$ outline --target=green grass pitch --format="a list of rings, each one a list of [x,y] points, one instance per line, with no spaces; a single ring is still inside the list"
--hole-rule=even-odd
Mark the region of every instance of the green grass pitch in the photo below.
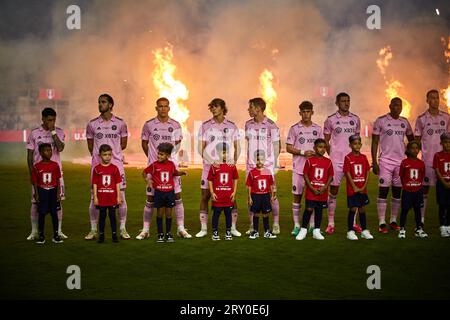
[[[371,202],[368,208],[368,225],[375,238],[372,242],[362,239],[352,242],[345,238],[347,208],[344,185],[341,186],[336,215],[336,233],[321,241],[313,240],[309,234],[305,241],[296,241],[290,234],[292,227],[291,194],[291,171],[281,171],[277,176],[281,213],[281,234],[278,239],[270,240],[261,238],[253,241],[244,236],[233,240],[213,242],[210,238],[175,239],[174,243],[156,244],[155,221],[152,221],[150,240],[139,241],[135,239],[114,244],[110,241],[109,222],[106,241],[103,245],[83,240],[89,229],[88,205],[89,201],[89,166],[63,163],[67,197],[63,203],[64,213],[63,230],[70,238],[58,246],[50,241],[41,246],[25,240],[29,233],[30,185],[26,166],[2,164],[0,168],[0,180],[2,185],[0,218],[2,239],[0,243],[0,291],[3,299],[242,299],[450,299],[450,238],[444,239],[439,236],[434,190],[430,196],[426,228],[431,237],[427,239],[416,239],[413,234],[413,213],[408,214],[407,239],[400,241],[392,231],[386,235],[378,235],[376,212],[376,179],[372,176],[369,191]],[[144,185],[138,169],[126,168],[128,215],[127,229],[134,238],[142,226],[142,214],[145,198]],[[183,194],[186,226],[193,235],[199,230],[198,208],[200,192],[199,188],[200,170],[193,168],[183,180]],[[245,202],[244,172],[240,171],[238,201],[239,211],[238,228],[243,234],[249,226]],[[68,290],[66,286],[67,275],[66,270],[69,265],[78,265],[81,269],[81,290]],[[369,265],[378,265],[381,269],[381,290],[369,290],[365,284],[369,275],[366,271]],[[50,238],[50,217],[46,221],[47,240]],[[325,213],[321,230],[327,225]],[[219,222],[223,232],[224,216]]]

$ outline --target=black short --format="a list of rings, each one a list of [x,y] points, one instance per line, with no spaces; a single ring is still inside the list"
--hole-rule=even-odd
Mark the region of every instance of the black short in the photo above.
[[[324,209],[328,208],[328,203],[325,201],[318,201],[305,199],[305,208],[311,208],[316,209],[314,208]]]
[[[58,205],[57,196],[57,188],[47,189],[39,188],[38,186],[38,194],[39,198],[38,211],[39,214],[44,214],[44,215],[48,213],[57,212]]]
[[[436,186],[436,199],[439,206],[443,206],[447,207],[450,206],[450,189],[446,189],[440,181],[437,181]]]
[[[175,205],[175,194],[174,190],[166,192],[157,190],[155,188],[154,193],[154,208],[173,208]]]
[[[416,192],[411,192],[403,190],[402,192],[401,203],[402,211],[405,210],[409,210],[412,208],[417,207],[422,208],[424,204],[423,201],[423,192],[420,190]]]
[[[268,213],[272,211],[271,200],[271,195],[270,193],[262,194],[255,194],[251,193],[252,202],[253,202],[250,210],[254,213],[260,213],[262,212],[263,214]]]
[[[357,193],[351,196],[347,196],[347,204],[349,209],[355,207],[359,208],[362,207],[363,207],[369,204],[369,199],[367,195],[368,194],[361,193]]]

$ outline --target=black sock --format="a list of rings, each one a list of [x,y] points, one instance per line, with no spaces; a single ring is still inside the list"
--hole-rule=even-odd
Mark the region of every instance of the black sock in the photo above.
[[[162,217],[158,217],[156,218],[157,222],[157,228],[158,234],[162,234],[163,232],[163,219]]]
[[[212,229],[213,231],[217,231],[218,229],[218,224],[219,218],[221,211],[221,209],[219,208],[214,208],[213,212],[212,223]]]
[[[106,213],[106,208],[103,207],[99,209],[100,213],[99,222],[99,232],[100,234],[104,234],[105,228],[105,223],[107,212]]]
[[[420,206],[416,205],[418,206],[414,206],[415,219],[416,225],[416,229],[422,228],[423,225],[421,219],[421,210]]]
[[[116,234],[117,230],[116,213],[115,208],[111,207],[110,207],[108,212],[111,228],[113,236],[114,235]]]
[[[315,213],[314,217],[314,221],[315,227],[316,229],[320,229],[320,227],[322,219],[322,208],[316,208],[314,212]]]
[[[446,210],[447,208],[443,206],[439,205],[438,213],[439,215],[439,220],[440,226],[444,226],[446,223]]]
[[[38,232],[40,237],[43,236],[44,236],[45,217],[45,214],[41,213],[39,213],[38,218]]]
[[[402,207],[401,211],[400,222],[400,226],[401,228],[405,228],[407,215],[409,210],[409,208],[404,208]]]
[[[307,228],[310,220],[311,214],[312,216],[312,211],[307,210],[307,208],[305,208],[302,221],[302,228]]]
[[[362,230],[366,230],[367,229],[366,220],[366,213],[364,212],[359,212],[359,217]]]
[[[269,220],[268,214],[267,216],[263,216],[263,223],[265,232],[270,231]]]
[[[231,210],[233,209],[226,207],[228,208],[224,208],[225,219],[226,225],[226,230],[229,231],[231,230],[232,221],[232,217]]]
[[[166,217],[165,222],[166,220],[166,234],[169,233],[171,233],[172,218],[170,217],[171,218]]]
[[[353,225],[356,212],[351,210],[351,208],[348,213],[348,231],[352,231],[353,229]]]
[[[254,214],[253,217],[253,229],[257,232],[259,229],[259,216],[256,214]]]

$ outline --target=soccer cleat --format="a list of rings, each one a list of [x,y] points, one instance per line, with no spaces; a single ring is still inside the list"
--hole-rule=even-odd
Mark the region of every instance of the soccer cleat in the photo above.
[[[112,240],[114,243],[118,243],[119,241],[116,233],[114,231],[112,234]]]
[[[157,242],[160,243],[161,243],[165,241],[164,236],[163,232],[162,234],[161,232],[159,235],[158,233]]]
[[[398,237],[400,239],[405,239],[406,237],[406,231],[405,229],[401,229],[399,232]]]
[[[415,236],[420,238],[424,238],[428,237],[428,234],[421,228],[417,229],[416,228],[415,235]]]
[[[357,233],[361,233],[362,232],[362,228],[357,224],[354,224],[353,226],[353,230]]]
[[[217,230],[215,231],[213,231],[212,238],[213,241],[219,241],[220,239],[220,237]]]
[[[298,234],[295,239],[297,240],[301,240],[305,239],[305,238],[307,234],[307,229],[305,228],[301,228]]]
[[[400,229],[400,228],[396,222],[394,221],[389,224],[389,225],[391,229],[395,231],[399,231]]]
[[[122,230],[121,228],[120,235],[121,239],[126,240],[132,239],[131,238],[130,236],[124,227]]]
[[[447,227],[443,226],[440,226],[439,230],[440,229],[441,238],[442,237],[449,237],[450,235],[448,232],[448,231]]]
[[[68,239],[68,236],[67,236],[61,231],[58,232],[59,237],[64,240],[64,239]]]
[[[184,228],[180,228],[180,226],[177,230],[177,236],[188,239],[188,238],[192,238],[192,235],[188,233],[186,229]]]
[[[166,233],[166,238],[165,236],[166,242],[174,242],[174,239],[170,232],[168,233]]]
[[[99,236],[98,240],[96,241],[99,243],[103,243],[104,241],[104,234],[100,233]]]
[[[205,237],[207,234],[207,230],[203,230],[203,229],[195,235],[197,236],[195,237],[200,238]]]
[[[445,229],[446,227],[447,232],[449,235],[450,237],[450,226],[446,226]]]
[[[335,230],[334,226],[330,225],[328,225],[325,231],[327,234],[333,234]],[[315,228],[313,231],[314,233]]]
[[[253,230],[250,234],[249,236],[250,237],[248,238],[253,240],[259,237],[259,233],[258,232]]]
[[[300,228],[296,226],[295,226],[291,233],[291,235],[297,236],[300,231]]]
[[[381,224],[379,227],[379,233],[386,234],[388,233],[388,230],[386,224]]]
[[[254,231],[253,228],[254,227],[250,227],[246,232],[247,235],[249,235]]]
[[[361,237],[365,239],[370,240],[374,239],[369,230],[365,229],[367,230],[363,230],[361,233]]]
[[[233,240],[232,235],[232,231],[226,231],[225,236],[225,240]]]
[[[242,234],[235,228],[231,228],[230,233],[231,231],[231,235],[237,237],[241,237]]]
[[[317,240],[323,240],[325,239],[322,235],[319,228],[315,228],[313,231],[313,238]]]
[[[354,230],[350,230],[352,231],[348,231],[347,234],[347,239],[352,240],[358,240],[358,238]]]
[[[92,230],[88,233],[89,234],[85,236],[85,240],[91,240],[95,239],[97,235],[96,231]]]
[[[273,239],[277,238],[277,236],[273,234],[270,230],[267,230],[264,234],[264,238]]]
[[[278,223],[274,224],[273,223],[273,228],[272,233],[276,235],[280,234],[280,227]]]
[[[38,238],[38,233],[34,232],[31,232],[29,236],[27,238],[28,241],[35,240],[39,239]]]
[[[38,244],[44,244],[45,242],[45,238],[42,234],[41,236],[39,236],[36,242]]]
[[[59,234],[57,235],[54,237],[53,237],[52,241],[55,243],[60,244],[58,243],[63,243],[63,241],[60,236]]]
[[[137,240],[141,240],[149,238],[149,232],[147,231],[141,230],[141,232],[135,237]]]

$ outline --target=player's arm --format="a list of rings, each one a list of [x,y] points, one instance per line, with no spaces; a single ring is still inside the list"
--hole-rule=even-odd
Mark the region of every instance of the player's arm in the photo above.
[[[449,187],[450,189],[450,183],[445,180],[441,174],[438,168],[435,168],[436,176],[441,183],[442,183],[444,187],[448,189]]]
[[[93,150],[94,140],[92,139],[87,139],[87,143],[88,149],[90,153],[91,157],[93,154]]]
[[[377,158],[378,154],[379,136],[379,135],[372,134],[371,151],[372,161],[373,171],[375,175],[378,175],[379,173],[378,159]]]
[[[33,183],[32,176],[33,169],[34,151],[29,149],[27,149],[27,161],[30,177],[31,182]]]
[[[215,201],[217,201],[217,197],[215,193],[214,192],[213,184],[211,180],[208,180],[208,183],[212,199]]]
[[[121,193],[120,187],[120,183],[117,183],[116,186],[117,198],[117,202],[120,206],[122,204]]]
[[[55,144],[56,148],[58,152],[62,152],[63,151],[65,146],[64,142],[62,142],[56,133],[56,132],[54,129],[52,132],[52,138]]]
[[[39,197],[37,183],[37,175],[38,175],[34,167],[32,167],[31,176],[31,181],[34,191],[34,197],[36,202],[38,203],[39,201]]]
[[[274,160],[275,163],[274,164],[276,168],[278,165],[278,157],[281,151],[281,142],[279,139],[278,141],[274,141],[273,143],[274,157],[275,157]]]
[[[237,190],[238,179],[234,179],[233,182],[233,193],[231,195],[231,201],[235,201],[235,198]]]
[[[274,200],[276,199],[276,195],[275,186],[276,185],[272,184],[270,189],[271,199]]]
[[[98,198],[97,193],[98,191],[97,184],[94,183],[93,186],[93,193],[94,201],[94,205],[98,205]]]
[[[319,193],[319,191],[313,187],[308,176],[306,175],[304,175],[304,178],[306,186],[316,195],[320,194]]]
[[[121,145],[121,149],[123,150],[126,149],[127,145],[128,138],[126,135],[125,137],[121,137],[121,142],[120,140]]]
[[[241,153],[241,148],[240,141],[239,139],[234,141],[234,163],[236,164]]]
[[[251,186],[247,185],[247,190],[248,200],[248,204],[251,205],[252,205],[251,190]]]
[[[181,140],[177,140],[179,141],[175,141],[175,143],[173,151],[174,155],[175,153],[176,155],[181,147]]]
[[[150,141],[146,140],[141,140],[141,144],[142,150],[143,150],[145,155],[146,155],[147,158],[148,156],[148,152],[149,148],[148,147],[148,142]]]
[[[326,150],[328,155],[330,155],[330,144],[331,134],[324,134],[324,139],[326,143]]]
[[[365,181],[365,182],[362,188],[361,187],[361,191],[365,190],[367,188],[369,180],[370,172],[370,170],[368,170],[366,174]]]
[[[347,181],[351,186],[354,191],[354,192],[358,192],[360,191],[355,184],[352,178],[350,173],[349,172],[345,172],[345,173],[347,180]]]
[[[173,175],[176,176],[180,176],[187,175],[187,173],[188,172],[184,171],[175,170]]]

